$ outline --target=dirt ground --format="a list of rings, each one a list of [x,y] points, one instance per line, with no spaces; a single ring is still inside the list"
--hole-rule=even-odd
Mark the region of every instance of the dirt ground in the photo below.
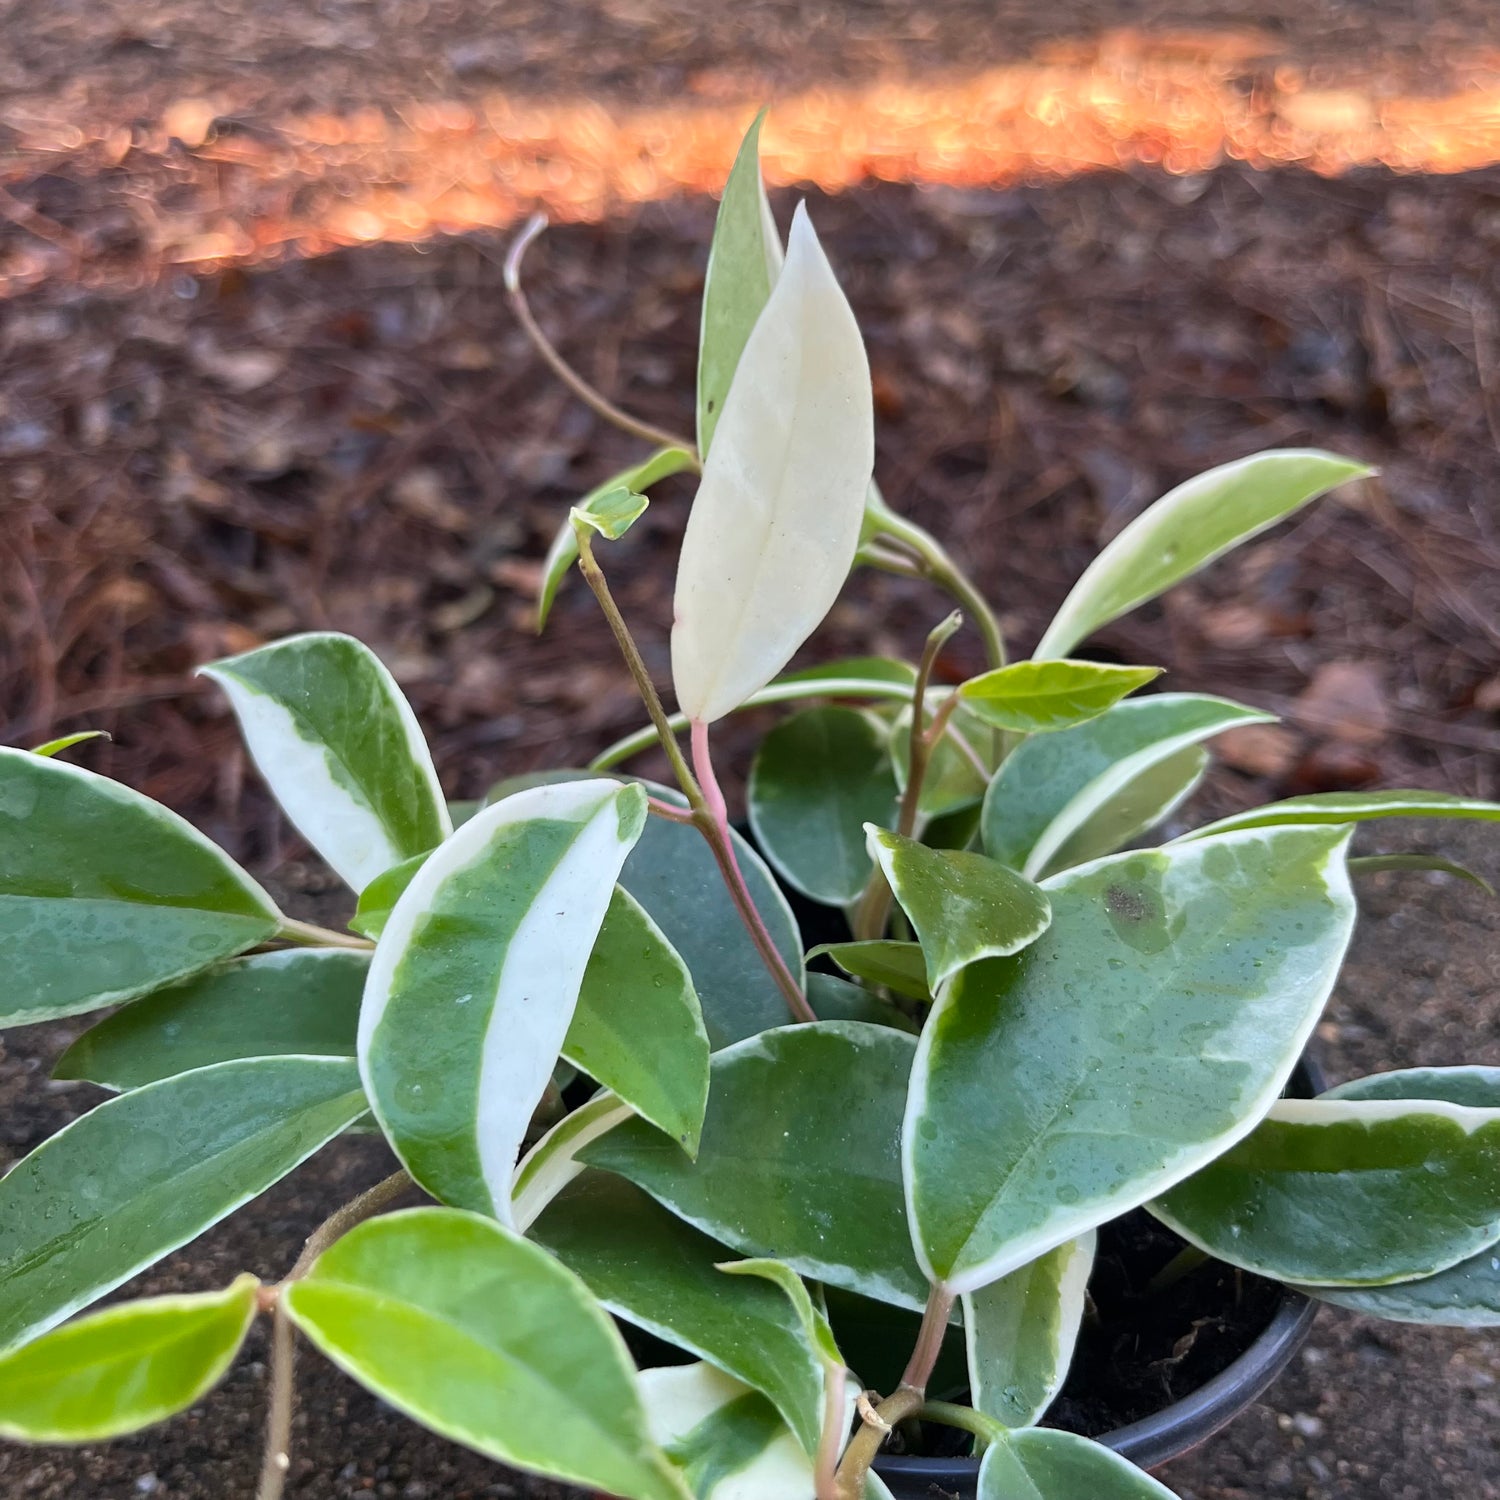
[[[1202,468],[1272,444],[1319,444],[1370,459],[1382,471],[1098,637],[1100,655],[1169,666],[1171,687],[1218,691],[1283,713],[1281,728],[1236,738],[1192,808],[1205,816],[1289,792],[1405,783],[1500,797],[1500,169],[1437,177],[1363,171],[1336,179],[1228,165],[1189,176],[1135,170],[989,189],[874,184],[809,204],[866,332],[877,388],[881,487],[964,558],[1025,650],[1095,549],[1160,491]],[[586,594],[570,585],[541,639],[529,627],[540,556],[568,501],[639,451],[547,381],[504,304],[500,232],[409,245],[373,244],[316,259],[85,287],[57,273],[0,306],[0,742],[31,745],[59,731],[100,726],[115,736],[76,757],[186,812],[262,876],[306,889],[305,852],[253,778],[221,704],[189,675],[198,662],[301,627],[348,629],[381,650],[418,708],[451,796],[474,796],[499,776],[581,760],[642,717]],[[249,136],[282,112],[492,90],[630,101],[970,66],[978,36],[1004,57],[1124,24],[1258,28],[1301,64],[1441,91],[1454,61],[1500,44],[1489,5],[1095,5],[826,6],[790,0],[744,8],[644,0],[493,7],[471,0],[298,8],[12,4],[0,8],[0,260],[57,226],[128,260],[119,208],[134,192],[157,215],[196,211],[161,174],[144,184],[42,160],[8,134],[16,119],[161,112],[175,98],[218,91]],[[1299,1362],[1249,1415],[1163,1476],[1188,1500],[1495,1499],[1500,1493],[1500,1338],[1399,1328],[1328,1312]],[[652,421],[686,430],[710,200],[685,196],[550,231],[527,264],[537,315],[589,378]],[[1417,877],[1380,876],[1321,1042],[1334,1077],[1413,1063],[1500,1062],[1500,910],[1476,889]],[[0,1446],[0,1496],[242,1500],[253,1493],[264,1378],[258,1332],[227,1383],[191,1413],[139,1438],[79,1453]],[[551,1495],[398,1419],[309,1354],[290,1492],[296,1500]],[[215,1285],[244,1267],[275,1276],[327,1210],[388,1169],[381,1146],[345,1141],[145,1279],[141,1289]],[[13,1161],[96,1097],[45,1077],[74,1024],[7,1034],[0,1046],[0,1153]],[[673,552],[691,490],[673,482],[609,561],[617,592],[663,679]],[[861,574],[806,655],[914,648],[946,606],[918,585]],[[1439,849],[1500,880],[1496,838],[1482,829],[1388,824],[1365,847]],[[749,715],[725,737],[733,769],[765,721]],[[954,676],[980,664],[967,635],[947,659]],[[797,192],[773,195],[784,224]]]

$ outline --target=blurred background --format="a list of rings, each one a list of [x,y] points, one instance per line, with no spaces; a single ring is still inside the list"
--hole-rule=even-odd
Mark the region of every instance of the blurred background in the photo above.
[[[350,630],[380,651],[418,708],[450,795],[473,797],[498,777],[580,760],[642,719],[589,595],[569,584],[543,637],[532,626],[541,555],[571,500],[642,451],[550,379],[506,305],[500,270],[513,232],[538,207],[554,222],[526,262],[532,308],[567,357],[613,399],[660,426],[690,431],[699,301],[717,191],[754,109],[770,103],[763,158],[782,226],[804,196],[865,330],[876,384],[881,488],[966,561],[1024,652],[1097,547],[1164,490],[1201,469],[1267,446],[1318,444],[1371,460],[1380,470],[1096,638],[1099,656],[1167,665],[1171,688],[1217,691],[1280,712],[1283,723],[1230,736],[1194,811],[1206,816],[1286,793],[1407,784],[1500,797],[1500,23],[1491,0],[1267,0],[1263,3],[964,0],[306,0],[297,7],[237,0],[3,0],[0,30],[0,743],[29,745],[74,728],[111,731],[75,756],[190,815],[261,875],[314,899],[321,880],[253,777],[221,701],[190,676],[197,663],[299,628]],[[1500,1341],[1326,1315],[1304,1359],[1248,1419],[1164,1476],[1190,1500],[1500,1497]],[[1500,1061],[1500,926],[1480,891],[1385,875],[1323,1039],[1335,1075],[1415,1062]],[[197,1415],[95,1455],[0,1450],[0,1492],[10,1497],[251,1494],[261,1378],[253,1358]],[[417,1433],[326,1372],[315,1373],[291,1494],[422,1497],[543,1495]],[[673,561],[691,485],[673,480],[610,560],[616,590],[664,681]],[[919,584],[861,573],[808,653],[913,649],[947,606]],[[66,1027],[8,1038],[0,1064],[0,1146],[15,1156],[92,1099],[42,1081]],[[269,1275],[362,1159],[308,1189],[285,1189],[159,1282],[240,1269],[255,1234]],[[1441,848],[1495,874],[1483,833],[1402,829],[1380,846]],[[960,636],[945,659],[955,677],[980,668],[977,644]],[[748,717],[726,739],[730,769],[765,723]]]

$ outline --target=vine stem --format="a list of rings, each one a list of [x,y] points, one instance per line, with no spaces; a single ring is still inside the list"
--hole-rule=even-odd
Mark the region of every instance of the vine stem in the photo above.
[[[285,1282],[271,1292],[275,1298],[269,1362],[269,1399],[258,1500],[281,1500],[290,1463],[289,1453],[295,1384],[295,1331],[279,1294],[288,1283],[301,1279],[323,1251],[354,1226],[377,1213],[413,1184],[409,1174],[402,1168],[336,1210],[310,1235]]]
[[[536,212],[528,220],[512,243],[504,263],[503,273],[506,292],[522,328],[553,373],[586,405],[598,415],[623,431],[660,447],[679,447],[695,455],[697,451],[694,443],[629,414],[612,402],[588,382],[565,361],[535,320],[520,281],[521,266],[526,250],[547,226],[547,216]]]
[[[794,1019],[811,1023],[817,1019],[764,923],[741,872],[730,834],[726,804],[712,765],[708,742],[708,726],[704,721],[694,719],[690,725],[690,743],[694,769],[702,788],[704,803],[696,819],[709,842],[737,910],[752,940],[783,995]]]
[[[978,1439],[982,1445],[986,1445],[1001,1438],[1006,1430],[1003,1425],[973,1408],[947,1402],[930,1400],[924,1402],[915,1415],[920,1419],[934,1422],[968,1432]]]

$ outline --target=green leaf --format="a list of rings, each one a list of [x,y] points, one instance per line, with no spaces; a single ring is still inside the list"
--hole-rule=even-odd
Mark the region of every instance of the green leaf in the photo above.
[[[1171,1491],[1113,1451],[1087,1439],[1065,1431],[1032,1427],[1011,1433],[989,1445],[979,1471],[977,1500],[1086,1500],[1175,1500]]]
[[[912,1038],[889,1028],[855,1022],[822,1022],[765,1032],[714,1055],[709,1100],[697,1162],[689,1161],[671,1140],[641,1121],[627,1121],[582,1150],[580,1160],[626,1176],[688,1222],[743,1254],[781,1259],[800,1274],[905,1306],[923,1307],[929,1288],[914,1262],[903,1215],[898,1147],[901,1115],[914,1044]]]
[[[619,540],[648,508],[649,500],[623,483],[570,509],[570,522],[576,528],[581,526],[609,540]]]
[[[805,709],[774,728],[762,742],[752,766],[748,786],[748,819],[765,855],[787,883],[812,900],[842,906],[859,898],[872,868],[863,829],[866,822],[890,827],[896,820],[897,792],[882,726],[854,709],[830,706]]]
[[[633,1108],[641,1116],[676,1139],[691,1154],[695,1154],[709,1086],[709,1043],[691,976],[680,957],[641,906],[623,890],[616,887],[585,970],[575,1011],[562,1047],[562,1055]]]
[[[914,1021],[892,1003],[860,985],[832,974],[812,972],[806,976],[805,993],[809,1005],[818,1020],[858,1021],[895,1028],[911,1035],[916,1035],[920,1028]]]
[[[1370,1316],[1400,1322],[1467,1328],[1500,1327],[1500,1245],[1493,1245],[1433,1276],[1383,1286],[1359,1288],[1299,1287],[1309,1296]]]
[[[119,1011],[89,1030],[66,1050],[53,1071],[56,1078],[88,1080],[114,1090],[127,1090],[218,1062],[273,1055],[354,1057],[360,999],[369,963],[368,954],[330,949],[291,949],[238,959],[165,989]]]
[[[607,1091],[602,1090],[587,1103],[568,1114],[537,1141],[518,1166],[512,1186],[512,1224],[519,1232],[526,1233],[546,1206],[586,1170],[576,1156],[586,1146],[635,1113]]]
[[[1053,872],[1063,850],[1096,818],[1121,819],[1113,805],[1128,798],[1132,807],[1140,807],[1140,778],[1169,759],[1229,728],[1272,721],[1274,716],[1220,699],[1197,694],[1159,694],[1145,699],[1123,702],[1086,724],[1023,742],[1005,761],[986,792],[981,826],[985,852],[1033,878]]]
[[[1047,894],[1014,870],[982,855],[960,851],[930,849],[917,841],[867,825],[870,847],[919,938],[925,959],[928,986],[931,993],[965,966],[984,958],[1014,954],[1044,934],[1052,918]]]
[[[813,1495],[813,1462],[764,1396],[707,1364],[657,1368],[643,1372],[640,1381],[652,1435],[664,1448],[697,1500],[802,1500]]]
[[[353,1060],[285,1056],[227,1062],[156,1082],[103,1103],[47,1140],[0,1180],[0,1350],[43,1332],[196,1236],[272,1185],[366,1111]]]
[[[1047,881],[1054,921],[1042,938],[1015,956],[970,965],[941,992],[920,1039],[903,1134],[907,1202],[920,1257],[932,1277],[961,1292],[980,1287],[1183,1180],[1250,1132],[1283,1088],[1330,992],[1352,929],[1355,908],[1342,862],[1347,836],[1335,830],[1291,829],[1117,856]]]
[[[811,686],[827,682],[835,683],[833,691],[837,696],[859,696],[850,684],[864,684],[882,688],[892,686],[909,689],[915,685],[917,668],[909,662],[880,655],[839,659],[784,674],[776,678],[766,691],[794,685]],[[905,698],[912,696],[908,690],[898,696]]]
[[[769,1397],[811,1453],[817,1444],[822,1388],[821,1366],[784,1291],[753,1279],[729,1280],[717,1267],[727,1256],[724,1246],[673,1215],[640,1189],[617,1176],[591,1170],[567,1185],[537,1218],[529,1235],[559,1258],[613,1314],[713,1364]]]
[[[329,865],[356,893],[386,870],[439,844],[451,831],[450,818],[425,741],[409,704],[379,657],[354,638],[329,632],[298,635],[201,668],[229,696],[251,755],[289,819]]]
[[[815,1306],[804,1282],[790,1267],[779,1261],[766,1257],[719,1263],[718,1269],[723,1273],[736,1276],[748,1276],[770,1282],[782,1291],[793,1307],[804,1337],[825,1367],[842,1368],[843,1360],[825,1315]],[[815,1451],[815,1442],[808,1451]]]
[[[348,924],[352,930],[372,940],[379,938],[397,901],[433,851],[429,850],[407,859],[374,877],[359,894],[355,915]]]
[[[664,478],[697,466],[696,455],[684,448],[671,446],[658,449],[645,460],[612,476],[586,495],[574,509],[591,514],[610,497],[622,489],[637,497]],[[543,564],[543,579],[538,599],[536,628],[539,633],[544,627],[561,583],[579,557],[578,539],[573,529],[571,513],[555,534]],[[629,519],[634,520],[640,511]]]
[[[1284,1280],[1330,1286],[1377,1285],[1433,1275],[1500,1241],[1500,1069],[1416,1069],[1363,1079],[1318,1099],[1280,1101],[1255,1131],[1224,1155],[1149,1207],[1169,1225],[1222,1260]]]
[[[1025,733],[1061,730],[1094,718],[1162,674],[1160,668],[1118,666],[1063,659],[1044,661],[1023,661],[999,668],[965,682],[958,690],[970,710],[984,722],[1011,731]]]
[[[266,941],[279,929],[281,918],[269,896],[213,844],[168,809],[110,780],[66,763],[12,748],[0,748],[0,964],[6,976],[6,998],[0,1001],[0,1025],[25,1024],[127,1001]]]
[[[1427,872],[1445,874],[1475,885],[1491,896],[1496,894],[1494,887],[1480,875],[1467,867],[1440,856],[1418,853],[1395,853],[1351,858],[1348,863],[1351,874],[1371,874],[1395,871]]]
[[[1183,836],[1191,840],[1234,829],[1253,827],[1319,824],[1341,824],[1392,817],[1461,818],[1488,821],[1500,820],[1500,804],[1417,788],[1368,792],[1312,794],[1265,805],[1235,814]]]
[[[928,1003],[932,997],[927,981],[926,962],[921,946],[914,942],[901,942],[882,939],[824,944],[809,950],[808,960],[824,955],[829,956],[845,972],[870,983],[883,986],[897,994]]]
[[[952,715],[944,735],[930,751],[918,803],[919,812],[924,819],[942,818],[976,805],[984,796],[994,758],[989,752],[996,733],[963,706]],[[904,793],[909,778],[911,710],[909,706],[895,716],[889,732],[888,749],[896,775],[897,787]]]
[[[365,1222],[341,1238],[283,1293],[285,1308],[300,1330],[339,1367],[384,1400],[431,1430],[504,1463],[634,1500],[682,1500],[687,1493],[649,1437],[632,1364],[616,1329],[579,1280],[543,1250],[488,1219],[441,1208],[407,1210]]]
[[[976,1410],[1012,1429],[1037,1424],[1061,1388],[1069,1369],[1085,1308],[1087,1284],[1094,1260],[1097,1236],[1091,1230],[962,1298],[970,1376],[971,1400]]]
[[[187,1409],[217,1384],[230,1367],[256,1312],[259,1281],[245,1274],[224,1291],[147,1299],[119,1304],[65,1326],[0,1358],[0,1437],[28,1443],[74,1443],[102,1441],[138,1430]]]
[[[1130,611],[1338,485],[1375,472],[1366,465],[1328,453],[1310,450],[1269,450],[1210,470],[1173,489],[1128,525],[1094,560],[1065,600],[1034,653],[1038,659],[1060,658],[1101,626]]]
[[[853,564],[873,462],[873,402],[867,358],[855,319],[807,217],[805,205],[799,205],[793,220],[786,264],[746,343],[710,445],[679,553],[671,638],[672,675],[679,706],[691,719],[709,724],[738,707],[779,673],[831,608]]]
[[[705,279],[697,376],[697,433],[699,452],[707,456],[744,348],[780,273],[783,256],[781,243],[769,210],[759,166],[759,137],[765,114],[763,109],[751,124],[741,144],[721,198]]]
[[[414,1179],[441,1201],[508,1218],[516,1156],[573,1020],[583,975],[625,858],[639,837],[646,818],[646,795],[640,787],[595,779],[540,786],[509,796],[472,818],[428,859],[399,898],[376,949],[363,995],[358,1040],[361,1073],[376,1118]]]
[[[101,738],[107,741],[113,737],[107,732],[102,730],[90,730],[70,734],[50,740],[32,749],[32,754],[44,757],[53,757],[81,743]]]

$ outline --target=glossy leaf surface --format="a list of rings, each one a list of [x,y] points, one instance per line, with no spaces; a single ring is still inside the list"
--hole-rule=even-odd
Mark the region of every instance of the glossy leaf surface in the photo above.
[[[965,1295],[963,1305],[972,1401],[975,1409],[1011,1428],[1029,1427],[1039,1421],[1066,1379],[1085,1309],[1086,1289],[1095,1254],[1095,1236],[1092,1231],[1057,1247],[993,1283]]]
[[[897,994],[926,1002],[932,999],[928,985],[925,958],[920,944],[882,939],[825,944],[808,951],[808,959],[823,955],[830,957],[841,969],[857,978],[885,987]]]
[[[72,1443],[100,1441],[139,1430],[189,1407],[224,1377],[256,1312],[257,1279],[246,1274],[224,1291],[157,1298],[119,1304],[69,1324],[0,1357],[0,1437],[31,1443]]]
[[[95,1025],[66,1050],[53,1072],[57,1078],[87,1080],[115,1090],[126,1090],[217,1062],[271,1055],[354,1057],[360,997],[368,968],[368,955],[350,951],[291,949],[243,957],[153,994]]]
[[[986,723],[1015,732],[1027,733],[1060,730],[1094,718],[1160,675],[1160,668],[1123,666],[1065,659],[1011,663],[965,682],[958,691],[971,712]]]
[[[512,1225],[520,1232],[527,1233],[542,1211],[571,1183],[585,1171],[577,1153],[635,1113],[607,1091],[601,1091],[589,1101],[567,1115],[543,1135],[524,1156],[517,1169],[512,1187]]]
[[[1467,1328],[1500,1327],[1500,1244],[1491,1246],[1432,1276],[1381,1286],[1357,1288],[1302,1287],[1309,1296],[1370,1316],[1400,1322]]]
[[[1372,472],[1367,466],[1329,453],[1310,450],[1269,450],[1210,470],[1185,482],[1150,506],[1111,541],[1084,573],[1059,610],[1034,653],[1038,659],[1060,658],[1101,626],[1145,602],[1334,487]]]
[[[1015,1432],[990,1445],[980,1466],[977,1500],[1175,1500],[1171,1491],[1110,1449],[1074,1434],[1055,1429],[1031,1428]]]
[[[639,1121],[628,1121],[583,1150],[581,1160],[628,1177],[690,1223],[745,1255],[774,1257],[806,1276],[902,1305],[921,1307],[928,1287],[914,1263],[904,1223],[898,1147],[901,1113],[914,1046],[912,1038],[889,1028],[854,1022],[822,1022],[770,1031],[715,1054],[706,1118],[697,1162],[690,1161],[666,1136]]]
[[[1062,849],[1095,819],[1110,816],[1111,804],[1133,793],[1140,777],[1152,768],[1228,728],[1270,721],[1274,716],[1220,699],[1197,694],[1163,694],[1121,703],[1087,724],[1023,742],[1006,760],[985,795],[981,828],[985,852],[1033,878],[1048,871]]]
[[[65,752],[79,744],[100,738],[108,740],[112,737],[105,731],[98,730],[89,730],[69,734],[55,738],[33,748],[30,753],[49,758]]]
[[[982,855],[961,851],[931,849],[913,839],[870,827],[870,847],[919,938],[925,961],[928,986],[933,993],[958,970],[983,958],[1013,954],[1036,940],[1049,926],[1052,908],[1045,892],[1009,867]]]
[[[227,693],[254,761],[290,820],[343,880],[357,892],[383,871],[439,844],[452,827],[431,757],[412,710],[386,667],[373,652],[352,637],[327,632],[297,635],[200,669]]]
[[[321,1255],[306,1277],[287,1288],[284,1305],[295,1323],[322,1352],[368,1389],[433,1431],[508,1464],[634,1500],[682,1500],[686,1492],[650,1438],[631,1362],[616,1329],[578,1279],[541,1249],[488,1219],[451,1209],[417,1209],[383,1216],[357,1226]]]
[[[787,883],[811,899],[842,906],[859,898],[871,870],[863,825],[894,826],[898,795],[882,726],[856,710],[832,706],[807,709],[781,722],[763,739],[752,766],[747,792],[750,823],[760,847]]]
[[[1112,857],[1046,882],[1054,918],[1045,935],[1013,957],[987,960],[964,969],[941,993],[920,1040],[903,1132],[905,1182],[914,1240],[925,1268],[960,1292],[984,1285],[1189,1176],[1251,1130],[1283,1088],[1330,992],[1352,929],[1354,905],[1343,863],[1346,835],[1336,830],[1300,829],[1227,836],[1221,840]]]
[[[679,559],[671,643],[673,678],[680,708],[692,719],[710,723],[731,711],[776,676],[829,610],[853,564],[873,461],[873,399],[864,347],[851,310],[823,253],[803,205],[794,217],[786,263],[745,346],[704,464],[703,478],[692,506]]]
[[[585,968],[612,896],[616,878],[646,819],[643,789],[604,779],[541,785],[505,798],[472,818],[428,859],[399,898],[373,956],[361,1009],[358,1042],[361,1073],[376,1117],[414,1179],[442,1202],[508,1218],[515,1165],[532,1113],[544,1092],[573,1019]]]
[[[280,916],[268,895],[213,844],[168,809],[100,775],[30,752],[0,747],[0,965],[5,977],[0,999],[0,1025],[14,1025],[77,1013],[134,998],[267,940],[280,926]]]
[[[274,1183],[366,1111],[353,1060],[282,1057],[230,1062],[172,1077],[106,1101],[44,1142],[0,1181],[0,1349],[44,1331],[190,1240]]]
[[[1407,789],[1364,792],[1338,792],[1313,794],[1264,805],[1227,817],[1183,837],[1196,838],[1237,828],[1302,824],[1341,824],[1393,817],[1456,818],[1490,821],[1500,820],[1500,804],[1438,792]]]
[[[822,1379],[819,1362],[784,1291],[754,1278],[728,1276],[716,1267],[731,1256],[725,1246],[684,1222],[642,1190],[612,1174],[590,1170],[567,1186],[536,1220],[530,1236],[554,1253],[611,1312],[720,1368],[768,1396],[810,1452],[816,1448]]]

